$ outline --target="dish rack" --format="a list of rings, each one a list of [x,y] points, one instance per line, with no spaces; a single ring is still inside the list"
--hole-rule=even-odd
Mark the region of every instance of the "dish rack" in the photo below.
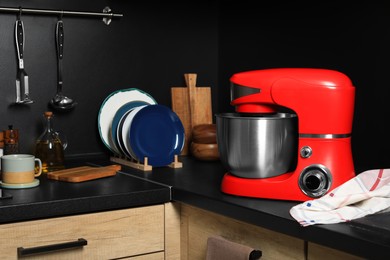
[[[145,171],[152,171],[153,167],[154,166],[149,165],[148,162],[148,157],[144,157],[144,162],[142,163],[136,160],[132,159],[131,160],[126,157],[122,157],[114,155],[110,157],[110,161],[124,165],[140,170]],[[173,168],[182,168],[183,163],[178,160],[178,155],[174,155],[174,161],[167,165],[166,166]]]

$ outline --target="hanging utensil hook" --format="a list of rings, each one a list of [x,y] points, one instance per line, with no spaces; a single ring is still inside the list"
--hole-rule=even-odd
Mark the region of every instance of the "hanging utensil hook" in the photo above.
[[[59,19],[57,20],[62,21],[64,13],[64,10],[61,10],[59,17]]]
[[[17,16],[17,19],[20,20],[22,15],[22,8],[23,7],[19,6],[19,12]]]

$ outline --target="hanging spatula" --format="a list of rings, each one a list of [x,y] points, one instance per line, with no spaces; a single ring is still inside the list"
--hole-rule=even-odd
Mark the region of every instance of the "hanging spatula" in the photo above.
[[[18,67],[16,83],[16,103],[24,104],[28,104],[33,103],[29,96],[29,85],[28,76],[24,68],[24,41],[25,43],[24,27],[23,23],[20,18],[20,14],[19,14],[15,24],[15,37],[16,47],[18,59]],[[22,91],[24,91],[23,98],[21,95]]]

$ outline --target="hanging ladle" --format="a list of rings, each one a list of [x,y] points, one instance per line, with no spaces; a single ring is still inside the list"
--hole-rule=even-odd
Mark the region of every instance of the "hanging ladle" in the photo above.
[[[57,92],[54,98],[50,101],[50,105],[55,109],[61,111],[66,111],[74,108],[78,104],[74,100],[64,95],[62,92],[63,81],[62,76],[62,68],[63,66],[62,61],[63,57],[64,37],[64,29],[63,24],[62,17],[60,17],[56,24],[56,29],[55,33],[56,37],[57,62],[58,75],[57,84]]]

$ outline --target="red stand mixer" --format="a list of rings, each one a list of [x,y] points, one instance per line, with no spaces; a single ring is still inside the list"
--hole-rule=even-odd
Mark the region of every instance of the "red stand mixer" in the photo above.
[[[303,68],[277,68],[243,72],[235,74],[231,77],[231,105],[235,106],[236,113],[232,115],[221,114],[217,115],[217,134],[222,164],[229,170],[222,179],[221,190],[225,193],[240,196],[260,198],[300,201],[305,201],[322,196],[355,176],[351,147],[351,136],[354,107],[355,88],[347,76],[339,72],[325,69]],[[245,166],[241,163],[247,156],[237,158],[234,146],[226,143],[226,139],[236,140],[240,138],[241,147],[253,143],[252,133],[256,135],[262,134],[261,129],[273,129],[268,136],[272,136],[276,129],[280,134],[273,143],[268,145],[262,152],[269,157],[277,153],[285,153],[283,159],[290,154],[289,166],[285,169],[277,166],[278,162],[274,160],[272,164],[280,171],[270,175],[244,176],[235,173],[230,161],[237,165],[240,171],[244,172],[253,165]],[[277,123],[279,119],[295,118],[297,126],[295,131],[293,127],[289,130],[281,127],[270,128],[269,124]],[[290,153],[282,144],[286,138],[292,143]],[[245,129],[248,124],[256,124],[257,130]],[[256,164],[262,164],[263,159],[259,160],[255,158],[249,163]],[[239,129],[239,136],[232,136],[231,129]],[[256,141],[267,142],[268,137],[257,138]],[[251,147],[252,152],[258,152],[257,147]],[[265,161],[261,167],[265,169],[267,165]],[[252,120],[256,120],[243,123],[246,120]],[[237,120],[228,122],[224,120]],[[244,147],[239,148],[244,151]],[[265,122],[261,121],[266,118]]]

